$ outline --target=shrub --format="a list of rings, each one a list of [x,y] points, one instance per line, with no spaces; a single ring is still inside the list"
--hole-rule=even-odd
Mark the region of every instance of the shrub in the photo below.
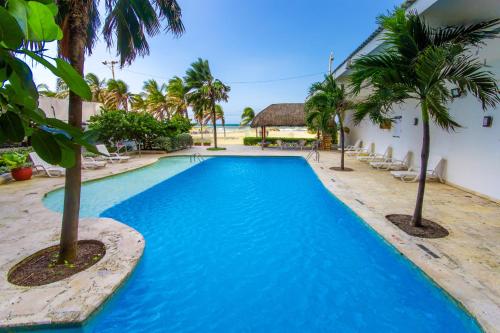
[[[309,145],[313,143],[317,139],[313,138],[295,138],[273,137],[267,137],[265,141],[270,144],[276,144],[277,139],[278,140],[282,140],[284,142],[288,143],[292,142],[296,142],[300,140],[305,140],[307,145]],[[244,137],[243,141],[245,145],[249,146],[256,145],[260,144],[262,141],[262,137]]]
[[[163,151],[171,152],[187,148],[192,146],[192,138],[188,133],[184,133],[173,137],[159,137],[154,140],[153,147],[156,149],[165,150]]]

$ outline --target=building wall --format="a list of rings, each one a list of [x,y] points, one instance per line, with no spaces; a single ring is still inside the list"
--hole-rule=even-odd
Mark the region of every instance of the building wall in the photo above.
[[[61,99],[50,97],[40,96],[39,101],[39,106],[45,113],[47,117],[56,118],[68,122],[68,99]],[[83,102],[82,116],[83,122],[88,122],[90,116],[95,115],[100,113],[101,104],[93,102]]]
[[[445,158],[444,176],[447,182],[500,201],[500,115],[497,109],[490,109],[483,111],[479,102],[472,96],[468,95],[456,99],[448,105],[452,116],[463,127],[449,133],[434,125],[431,126],[431,137],[430,156]],[[393,137],[394,130],[383,130],[366,120],[356,127],[348,120],[348,126],[351,130],[348,136],[349,144],[353,143],[358,139],[363,140],[363,146],[367,147],[374,143],[375,151],[383,153],[387,146],[391,146],[393,150],[393,156],[400,159],[409,151],[413,153],[411,166],[418,167],[420,160],[420,154],[422,138],[422,130],[419,106],[414,102],[409,102],[395,109],[394,116],[402,115],[400,137]],[[486,61],[490,71],[494,72],[498,81],[500,77],[500,41],[496,40],[488,43],[484,49],[480,50],[478,56]],[[482,127],[483,116],[493,116],[492,127]],[[414,125],[414,118],[418,118],[418,126]]]

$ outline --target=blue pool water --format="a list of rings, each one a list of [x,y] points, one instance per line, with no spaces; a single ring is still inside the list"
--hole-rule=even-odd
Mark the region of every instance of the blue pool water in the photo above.
[[[480,332],[477,323],[401,255],[387,244],[348,208],[326,190],[303,158],[256,158],[220,157],[204,161],[104,211],[91,200],[81,202],[86,212],[119,220],[142,232],[147,242],[144,256],[131,278],[101,311],[81,328],[57,330],[87,332],[441,332]],[[107,195],[110,186],[125,187],[140,180],[132,172],[123,176],[120,184],[111,178],[85,185],[82,192],[93,191],[94,195]],[[56,193],[46,199],[47,205],[60,209]]]

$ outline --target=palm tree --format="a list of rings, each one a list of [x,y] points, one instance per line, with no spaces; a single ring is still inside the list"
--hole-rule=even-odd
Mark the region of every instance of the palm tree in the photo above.
[[[166,93],[167,89],[167,85],[163,84],[160,85],[156,80],[150,79],[144,83],[143,89],[145,92],[144,94],[146,106],[147,111],[157,118],[161,120],[165,119],[170,119],[171,115],[169,102],[168,101],[168,97]]]
[[[250,107],[245,107],[242,114],[241,118],[242,120],[240,124],[243,126],[245,126],[251,123],[255,116],[255,114],[254,110]]]
[[[101,80],[96,74],[92,73],[89,73],[85,75],[85,80],[89,86],[91,90],[92,94],[92,101],[95,102],[104,103],[104,102],[106,95],[106,81],[105,79]]]
[[[415,209],[410,222],[412,226],[422,227],[422,211],[430,144],[430,120],[447,132],[461,126],[454,121],[449,112],[447,105],[451,100],[451,89],[454,85],[462,91],[468,91],[480,101],[483,109],[494,107],[500,100],[496,81],[492,73],[483,70],[483,65],[476,56],[472,47],[479,47],[485,39],[498,37],[499,19],[466,26],[453,26],[442,28],[431,27],[416,13],[406,14],[404,10],[398,10],[391,16],[381,16],[378,21],[387,32],[384,36],[386,47],[382,53],[375,55],[367,55],[355,61],[351,78],[354,91],[358,93],[366,83],[374,89],[368,99],[357,108],[354,119],[358,123],[367,116],[374,122],[380,123],[390,118],[392,107],[407,100],[415,100],[420,105],[423,134],[418,192]]]
[[[306,107],[310,109],[315,107],[320,109],[320,112],[324,113],[322,121],[325,122],[330,122],[327,118],[331,117],[331,121],[338,120],[339,125],[341,144],[341,163],[340,170],[345,170],[345,133],[344,120],[346,111],[354,107],[353,103],[350,99],[343,84],[338,84],[332,75],[325,75],[324,81],[314,83],[310,88],[308,98],[306,102]],[[327,124],[324,123],[320,126],[327,125]]]
[[[334,115],[330,109],[326,108],[324,104],[313,104],[321,101],[314,99],[308,99],[305,104],[306,120],[308,127],[317,131],[317,139],[323,138],[323,146],[325,146],[325,139],[330,136],[336,136],[336,128],[335,124]]]
[[[69,97],[70,91],[69,87],[67,85],[62,79],[58,78],[56,84],[56,92],[54,97],[62,99],[67,98]]]
[[[180,77],[174,76],[169,82],[167,87],[167,91],[168,103],[169,109],[171,109],[173,114],[181,114],[188,118],[188,107],[187,96],[188,90],[184,82]]]
[[[228,100],[228,92],[230,91],[230,87],[224,84],[219,80],[214,78],[211,72],[208,61],[200,58],[197,61],[191,64],[191,68],[187,69],[185,80],[188,91],[188,101],[203,107],[203,109],[208,110],[212,115],[212,119],[216,118],[215,114],[216,110],[215,106],[217,102]],[[216,123],[214,119],[213,123],[214,147],[217,148],[217,142]]]
[[[226,138],[225,123],[225,117],[223,109],[221,105],[220,104],[216,104],[215,109],[215,121],[220,120],[223,127],[224,138],[225,136]]]
[[[136,111],[143,112],[147,112],[147,103],[146,101],[143,93],[139,94],[132,94],[130,98],[130,102],[131,110]]]
[[[203,140],[203,126],[207,124],[207,118],[206,116],[207,112],[204,106],[194,103],[192,105],[193,115],[194,113],[194,118],[198,123],[200,126],[201,139]]]
[[[128,112],[128,104],[131,97],[131,93],[129,91],[128,86],[124,81],[120,80],[110,79],[107,83],[107,91],[104,103],[106,107],[117,109],[122,109]]]
[[[129,1],[121,0],[106,0],[105,4],[106,14],[102,33],[108,47],[114,45],[115,35],[117,40],[116,46],[121,65],[131,63],[138,55],[143,56],[149,54],[149,46],[146,37],[156,35],[161,31],[162,21],[167,20],[167,30],[178,36],[185,30],[181,20],[181,10],[176,0],[138,0],[134,1],[133,11]],[[61,56],[65,57],[77,72],[82,76],[85,60],[85,54],[91,54],[100,34],[98,31],[101,25],[98,0],[58,0],[58,8],[57,21],[63,32],[63,39],[59,41],[58,49]],[[60,245],[59,262],[73,261],[76,256],[80,199],[81,179],[81,148],[78,144],[74,146],[75,165],[67,170],[65,181],[65,196]],[[70,125],[78,128],[82,127],[82,98],[70,91],[69,96],[69,110],[68,121]]]
[[[56,97],[57,93],[51,90],[50,89],[47,84],[41,83],[36,86],[37,89],[39,94],[43,96],[50,97]]]

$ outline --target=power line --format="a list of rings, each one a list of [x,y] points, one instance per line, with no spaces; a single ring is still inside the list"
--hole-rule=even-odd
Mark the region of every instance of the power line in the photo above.
[[[302,75],[294,76],[263,80],[245,81],[232,81],[226,83],[228,84],[254,84],[269,83],[283,81],[293,80],[310,77],[321,75],[325,75],[327,73],[323,72],[319,72],[315,73],[307,74]],[[171,79],[163,76],[134,71],[127,69],[121,69],[124,71],[139,75],[167,80]]]

